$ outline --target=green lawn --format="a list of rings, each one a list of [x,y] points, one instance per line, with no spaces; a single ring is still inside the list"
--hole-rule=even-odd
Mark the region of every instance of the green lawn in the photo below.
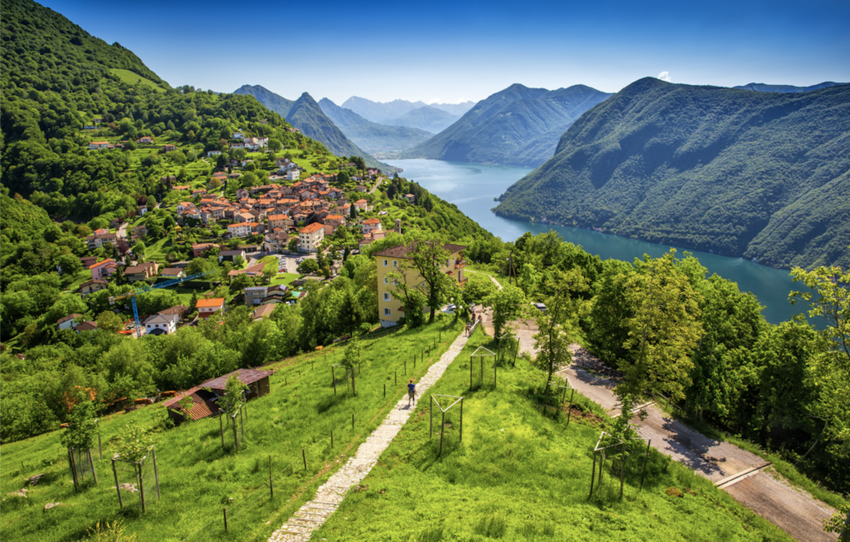
[[[107,417],[102,423],[104,460],[94,460],[100,482],[75,495],[68,470],[67,455],[59,443],[60,431],[1,446],[4,467],[0,475],[0,489],[5,499],[0,528],[10,539],[32,541],[75,541],[85,537],[88,529],[98,522],[124,520],[128,534],[136,534],[141,541],[200,540],[266,540],[312,493],[380,423],[405,390],[404,378],[422,376],[462,329],[440,322],[423,328],[387,334],[383,330],[376,339],[362,339],[362,371],[356,376],[357,397],[351,395],[349,381],[340,379],[335,396],[331,380],[331,364],[340,363],[345,347],[335,347],[280,361],[272,366],[277,372],[271,379],[271,394],[249,403],[244,444],[236,453],[231,432],[226,433],[227,448],[222,450],[218,419],[205,419],[168,430],[161,429],[167,413],[159,403],[134,412]],[[156,448],[162,497],[149,505],[146,515],[141,513],[137,498],[125,503],[125,511],[119,510],[110,460],[114,449],[112,439],[130,419],[152,429],[159,441]],[[28,499],[9,501],[6,495],[25,486],[24,478],[41,473],[45,475],[38,485],[29,487]],[[433,351],[413,370],[412,359],[437,343]],[[274,499],[268,494],[269,457],[274,475]],[[224,533],[221,508],[228,507],[228,534]],[[62,506],[44,511],[47,502],[62,502]],[[306,452],[307,468],[302,463],[302,449]],[[334,449],[330,445],[331,430],[334,434]],[[409,360],[404,375],[402,360]],[[120,483],[135,481],[126,476]]]
[[[579,400],[584,414],[575,413],[568,428],[564,415],[544,416],[530,395],[546,376],[520,357],[515,368],[501,367],[496,390],[492,386],[492,369],[485,372],[486,383],[469,388],[469,356],[473,348],[490,341],[478,334],[429,393],[464,396],[462,445],[458,443],[459,411],[449,411],[443,455],[438,457],[438,434],[429,440],[428,397],[422,397],[416,412],[357,491],[352,491],[330,520],[312,536],[314,540],[352,541],[357,540],[418,541],[459,540],[674,540],[791,540],[780,529],[741,506],[707,480],[652,450],[642,492],[639,487],[642,452],[635,453],[629,464],[624,500],[619,500],[619,481],[611,475],[609,460],[601,488],[589,499],[592,451],[601,429],[588,400]],[[683,491],[683,497],[671,497],[664,492],[672,486]]]
[[[289,285],[295,280],[301,277],[302,275],[295,273],[280,273],[271,281],[270,285],[278,285],[282,284]]]
[[[153,81],[137,74],[129,70],[113,68],[109,70],[114,75],[118,76],[121,81],[130,85],[134,85],[139,84],[150,87],[160,92],[165,92],[165,90]]]

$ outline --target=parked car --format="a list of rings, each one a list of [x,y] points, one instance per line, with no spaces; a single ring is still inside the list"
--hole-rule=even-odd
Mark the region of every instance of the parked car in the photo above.
[[[444,310],[443,308],[443,312],[449,314],[453,313],[456,309],[457,308],[455,304],[448,304]]]
[[[543,303],[533,303],[533,306],[542,312],[547,312],[547,308],[545,304]]]

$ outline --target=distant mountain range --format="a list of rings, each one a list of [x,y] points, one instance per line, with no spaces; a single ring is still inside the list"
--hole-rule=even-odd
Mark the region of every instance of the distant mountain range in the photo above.
[[[405,126],[387,126],[367,120],[350,109],[339,107],[326,97],[318,102],[322,110],[345,135],[358,146],[371,153],[383,153],[400,151],[420,143],[432,137],[432,133],[422,130]]]
[[[561,135],[578,117],[611,95],[582,85],[550,91],[545,89],[532,89],[519,84],[515,84],[478,103],[459,120],[434,137],[402,153],[402,158],[422,158],[468,162],[518,165],[536,167],[552,157]]]
[[[850,85],[835,85],[805,92],[768,92],[670,84],[651,77],[635,82],[586,113],[563,134],[554,157],[508,189],[495,211],[500,216],[584,227],[596,227],[620,235],[733,256],[744,256],[775,267],[830,265],[850,266],[850,135]]]
[[[294,102],[278,95],[259,85],[243,85],[233,93],[253,96],[261,103],[269,109],[278,113],[305,135],[324,144],[332,154],[339,156],[362,156],[369,167],[377,167],[387,172],[397,169],[379,161],[350,140],[345,135],[323,111],[319,105],[308,93],[304,93]]]
[[[844,83],[825,82],[807,87],[800,87],[789,85],[775,85],[760,83],[752,83],[745,85],[733,87],[736,89],[749,90],[764,92],[793,93],[806,92],[843,84]]]
[[[417,128],[433,134],[437,134],[450,126],[461,117],[428,105],[422,107],[408,112],[396,119],[389,121],[391,125]]]
[[[393,126],[405,126],[418,128],[436,133],[445,128],[473,107],[476,103],[469,101],[459,104],[427,104],[421,101],[413,102],[402,100],[396,100],[385,103],[375,102],[367,99],[354,96],[345,101],[340,107],[353,111],[362,117],[375,123]],[[449,117],[431,111],[432,108],[450,115],[452,119],[449,123]],[[417,114],[408,116],[412,111],[427,108]],[[423,126],[431,126],[430,130]]]

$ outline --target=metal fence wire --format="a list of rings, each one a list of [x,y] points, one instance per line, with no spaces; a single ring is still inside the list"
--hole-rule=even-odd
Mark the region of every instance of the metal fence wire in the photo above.
[[[68,450],[70,470],[76,490],[87,480],[93,480],[97,484],[97,475],[94,469],[94,462],[89,449],[81,449],[69,448]]]
[[[155,452],[151,451],[145,458],[137,462],[116,458],[112,458],[113,473],[120,507],[140,506],[144,512],[148,506],[160,498],[160,492],[158,472],[155,457]]]

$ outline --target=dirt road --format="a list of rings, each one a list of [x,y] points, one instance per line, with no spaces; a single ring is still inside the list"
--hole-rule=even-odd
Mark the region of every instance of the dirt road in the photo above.
[[[831,507],[819,501],[803,490],[793,486],[770,466],[722,488],[736,500],[781,528],[791,536],[800,541],[829,542],[837,541],[837,535],[826,533],[822,530],[822,522],[835,512]],[[664,454],[687,466],[715,483],[732,476],[765,464],[765,459],[732,444],[707,437],[665,414],[656,406],[645,407],[647,414],[643,421],[635,414],[632,422],[637,425],[642,436],[651,439],[651,445]],[[617,380],[600,374],[593,369],[599,362],[584,349],[574,344],[574,363],[556,374],[568,377],[578,391],[599,404],[612,415],[619,415],[620,408],[613,390]]]

